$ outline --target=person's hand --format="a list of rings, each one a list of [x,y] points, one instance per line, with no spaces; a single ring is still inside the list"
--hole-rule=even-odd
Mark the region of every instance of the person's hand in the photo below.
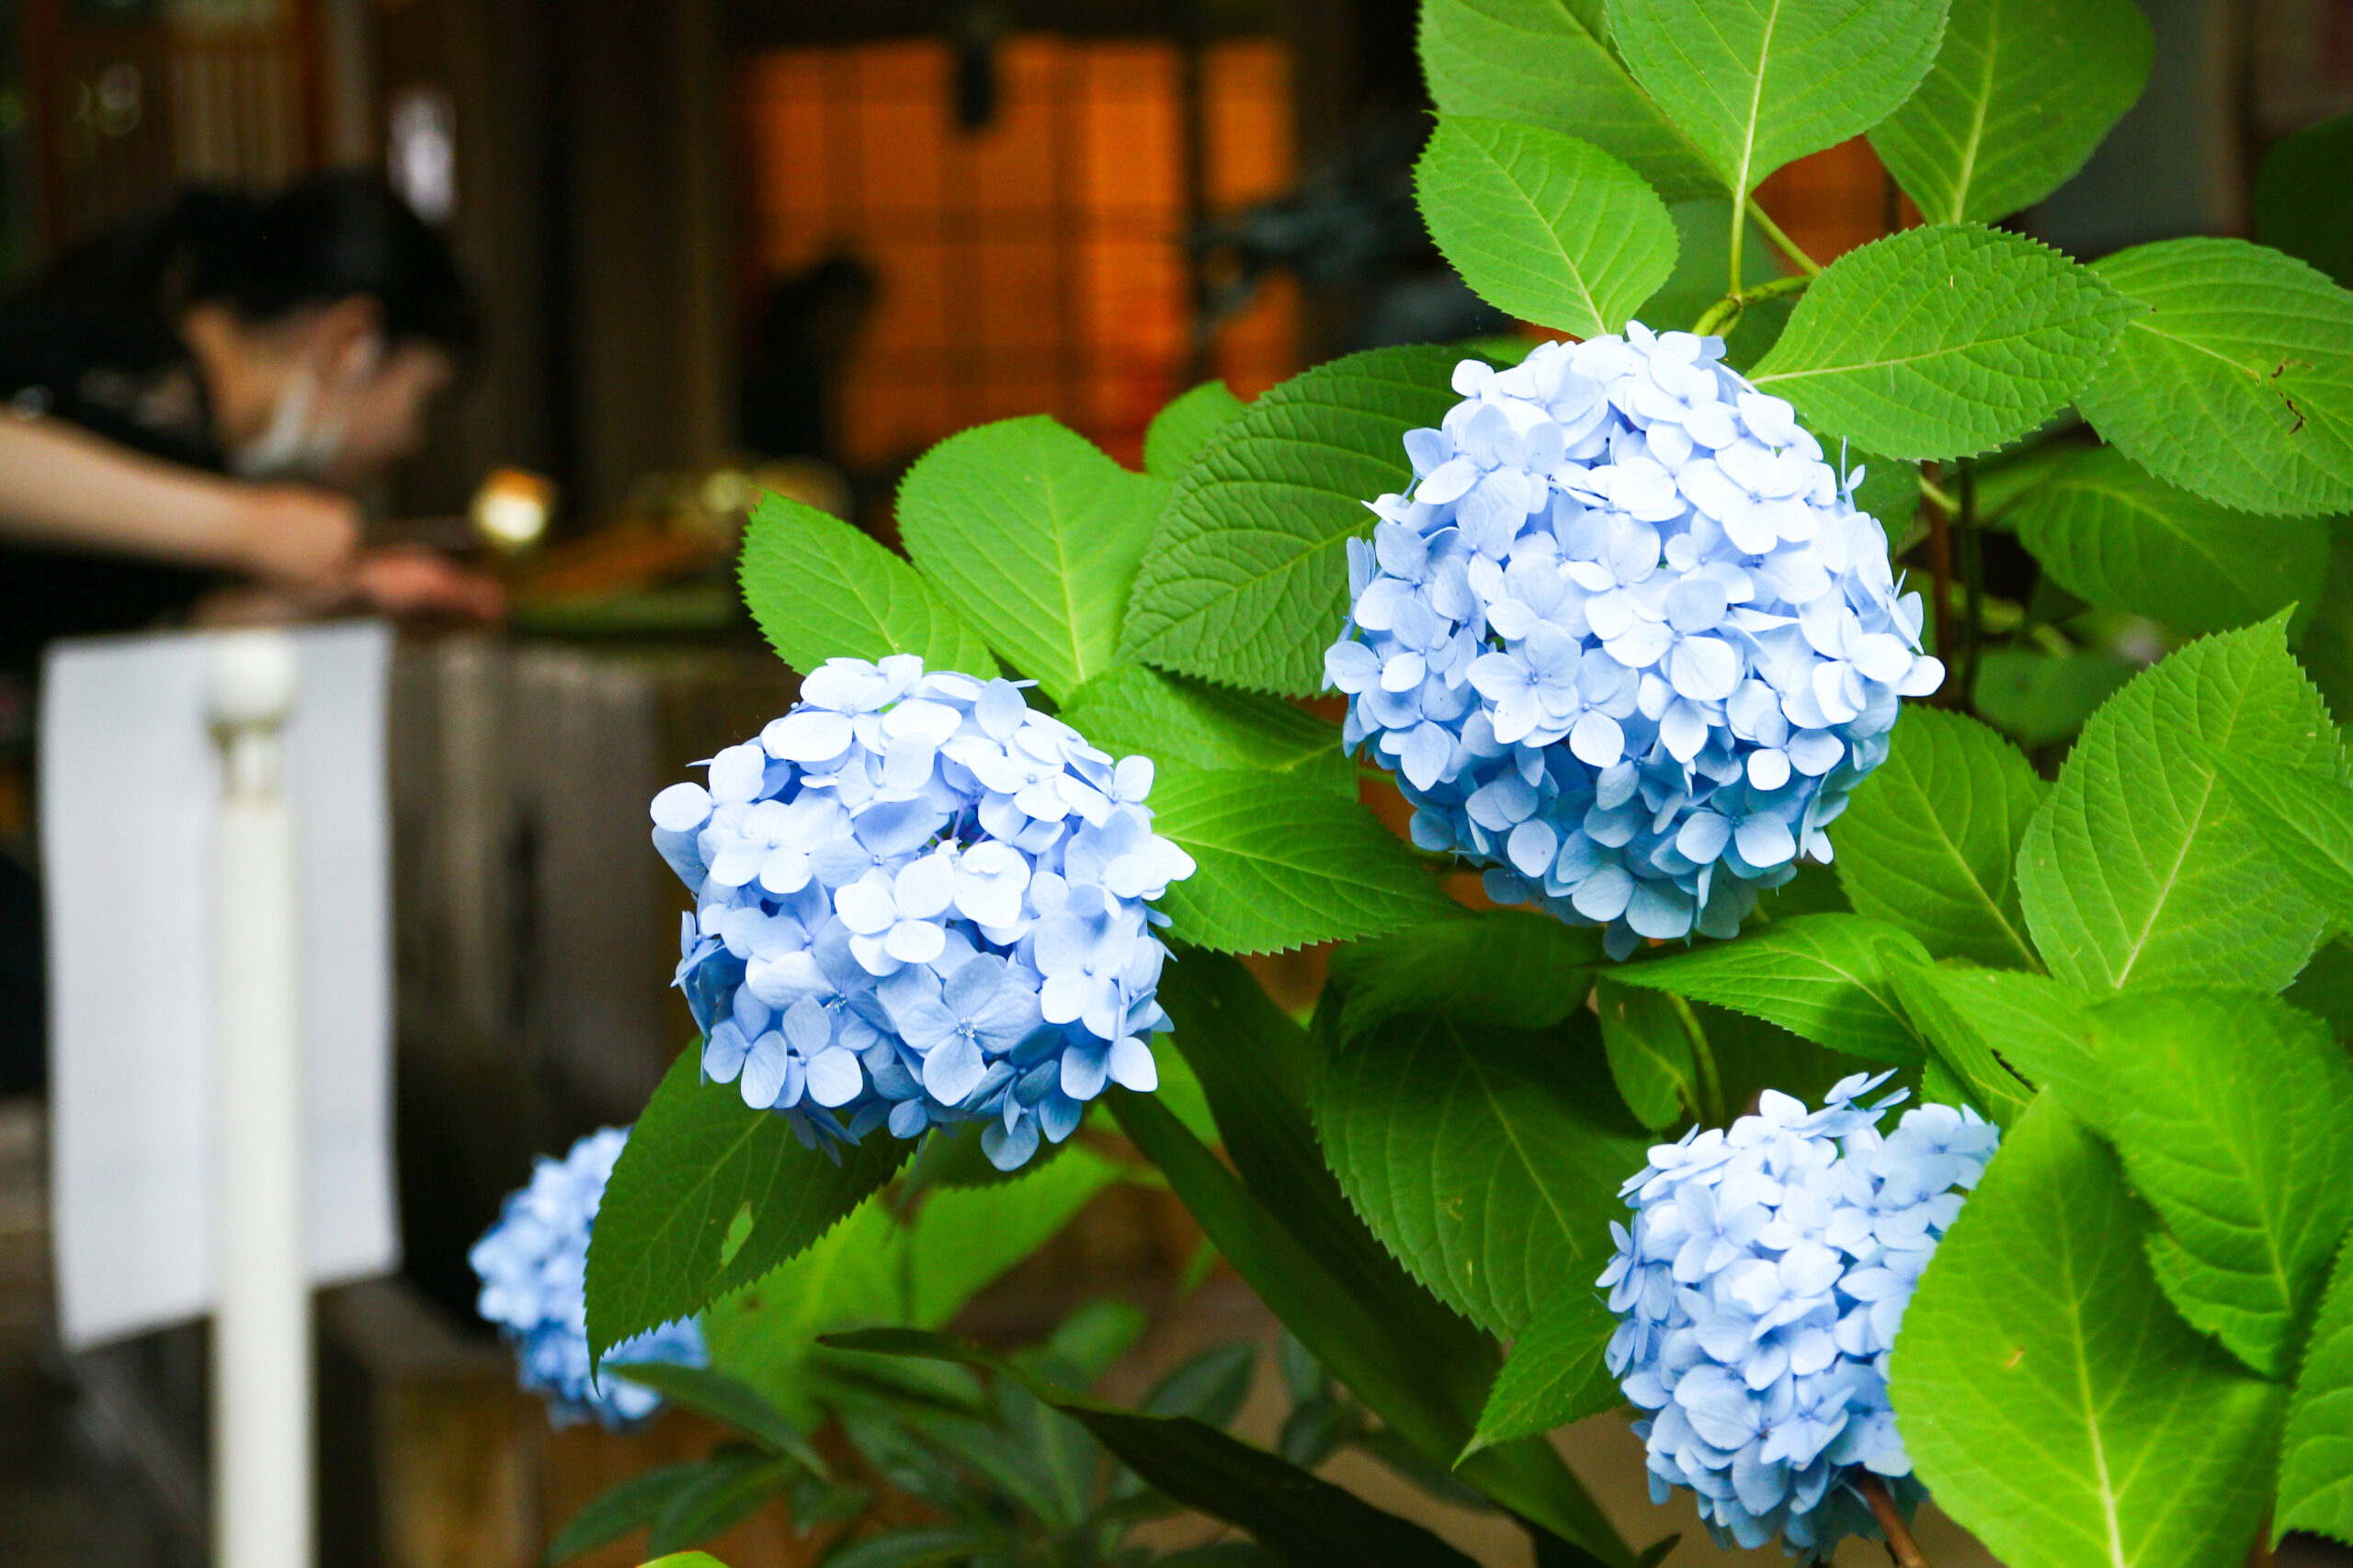
[[[351,568],[350,584],[352,595],[371,608],[393,617],[451,616],[487,621],[496,619],[506,612],[506,592],[495,579],[463,568],[439,553],[420,546],[399,544],[363,552]]]
[[[235,520],[234,555],[243,570],[264,583],[298,589],[333,591],[346,582],[353,570],[362,528],[360,510],[349,498],[328,491],[298,485],[252,485],[240,499]]]

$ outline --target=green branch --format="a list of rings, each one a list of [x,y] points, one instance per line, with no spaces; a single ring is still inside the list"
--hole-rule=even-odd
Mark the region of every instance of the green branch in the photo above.
[[[1824,268],[1816,262],[1773,222],[1753,196],[1745,201],[1746,215],[1755,221],[1776,248],[1808,278],[1818,276]],[[1734,267],[1738,266],[1738,239],[1734,239]],[[1736,270],[1733,286],[1738,289],[1739,281]],[[1735,215],[1735,237],[1741,228]]]

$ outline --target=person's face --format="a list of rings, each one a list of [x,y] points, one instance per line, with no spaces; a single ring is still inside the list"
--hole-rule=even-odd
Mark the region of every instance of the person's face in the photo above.
[[[428,344],[409,341],[369,357],[339,379],[327,381],[324,413],[337,423],[341,437],[334,456],[319,477],[335,484],[360,484],[378,478],[424,443],[428,405],[454,377],[454,366],[447,351]]]

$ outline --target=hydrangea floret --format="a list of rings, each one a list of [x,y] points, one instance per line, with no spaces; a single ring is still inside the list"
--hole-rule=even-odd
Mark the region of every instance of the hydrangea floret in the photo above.
[[[1886,756],[1901,699],[1935,691],[1944,668],[1921,652],[1921,598],[1898,592],[1882,530],[1852,503],[1860,468],[1841,478],[1786,401],[1761,393],[1721,362],[1722,340],[1629,324],[1625,334],[1540,347],[1507,370],[1464,359],[1452,379],[1461,401],[1436,428],[1409,431],[1410,494],[1380,496],[1372,540],[1349,541],[1351,616],[1326,656],[1326,682],[1350,698],[1344,738],[1400,774],[1417,845],[1486,866],[1489,895],[1606,928],[1608,950],[1622,959],[1643,938],[1733,935],[1761,890],[1789,880],[1800,858],[1831,858],[1824,831],[1857,781]]]
[[[1631,1231],[1613,1221],[1616,1255],[1597,1282],[1622,1320],[1607,1350],[1607,1365],[1631,1403],[1652,1414],[1633,1427],[1646,1440],[1653,1501],[1665,1503],[1673,1486],[1690,1487],[1717,1542],[1754,1549],[1779,1537],[1787,1551],[1824,1559],[1845,1536],[1879,1534],[1856,1483],[1863,1471],[1881,1478],[1907,1516],[1922,1496],[1888,1399],[1888,1366],[1910,1297],[1937,1246],[1995,1153],[2000,1133],[1972,1110],[1929,1103],[1906,1111],[1894,1132],[1882,1137],[1877,1124],[1908,1090],[1865,1107],[1854,1103],[1885,1081],[1884,1074],[1842,1079],[1817,1112],[1775,1090],[1762,1094],[1757,1113],[1650,1150],[1649,1163],[1620,1188],[1635,1216]]]
[[[629,1137],[628,1129],[607,1128],[579,1139],[562,1161],[540,1156],[529,1185],[506,1197],[500,1218],[472,1248],[469,1260],[482,1282],[477,1309],[517,1350],[521,1387],[546,1398],[553,1424],[561,1427],[594,1418],[608,1427],[622,1429],[648,1417],[663,1402],[655,1392],[610,1374],[610,1369],[642,1361],[703,1366],[706,1352],[699,1326],[690,1318],[661,1326],[611,1349],[604,1359],[608,1373],[599,1377],[591,1366],[585,1323],[585,1264],[591,1231],[614,1165]]]
[[[1168,919],[1150,904],[1196,867],[1184,849],[1152,831],[1150,758],[1113,758],[1061,721],[1029,707],[1021,683],[926,669],[919,657],[895,654],[878,662],[835,658],[805,677],[799,703],[759,735],[709,759],[708,784],[673,784],[652,802],[654,844],[698,900],[684,922],[677,980],[706,1038],[701,1065],[708,1079],[738,1085],[745,1104],[787,1117],[804,1144],[835,1152],[880,1128],[910,1140],[930,1128],[982,1120],[983,1151],[1003,1170],[1023,1165],[1044,1140],[1064,1141],[1108,1083],[1149,1092],[1158,1082],[1148,1036],[1169,1026],[1154,996],[1167,950],[1153,932]]]

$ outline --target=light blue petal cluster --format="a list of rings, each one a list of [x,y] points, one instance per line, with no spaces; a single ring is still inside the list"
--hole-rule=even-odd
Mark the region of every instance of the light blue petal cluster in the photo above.
[[[1607,926],[1609,951],[1622,958],[1643,938],[1733,935],[1762,889],[1788,880],[1801,857],[1830,859],[1824,833],[1855,783],[1884,757],[1901,699],[1936,690],[1943,666],[1920,653],[1920,597],[1898,594],[1880,526],[1851,506],[1858,469],[1843,483],[1786,401],[1762,394],[1719,361],[1722,341],[1632,325],[1623,335],[1540,347],[1512,369],[1463,360],[1452,383],[1462,398],[1438,427],[1407,434],[1412,493],[1378,498],[1373,540],[1349,541],[1351,618],[1326,656],[1326,683],[1351,698],[1344,737],[1400,773],[1417,844],[1489,866],[1488,892],[1500,903],[1535,903],[1574,923]]]
[[[1000,1169],[1021,1166],[1045,1140],[1063,1142],[1108,1082],[1148,1092],[1158,1083],[1148,1035],[1169,1026],[1154,995],[1167,951],[1151,930],[1167,920],[1148,905],[1196,868],[1189,855],[1151,828],[1152,761],[1097,751],[1069,725],[1028,707],[1019,683],[926,670],[917,656],[832,660],[807,676],[792,711],[709,761],[708,785],[673,784],[653,801],[654,842],[699,903],[685,921],[677,980],[706,1038],[702,1065],[708,1079],[738,1085],[746,1105],[785,1115],[805,1144],[834,1150],[881,1127],[906,1140],[932,1127],[982,1119],[983,1150]]]
[[[1867,1506],[1847,1481],[1859,1467],[1885,1478],[1906,1512],[1922,1497],[1887,1398],[1887,1366],[1908,1301],[1931,1256],[1995,1153],[1999,1131],[1969,1109],[1926,1104],[1906,1112],[1892,1136],[1876,1126],[1904,1091],[1865,1108],[1852,1102],[1885,1081],[1886,1074],[1841,1080],[1818,1112],[1774,1090],[1762,1094],[1759,1113],[1650,1150],[1650,1163],[1621,1187],[1636,1215],[1631,1231],[1612,1222],[1617,1255],[1598,1281],[1622,1321],[1608,1348],[1608,1364],[1631,1403],[1654,1414],[1633,1426],[1647,1441],[1653,1501],[1663,1503],[1676,1484],[1696,1491],[1702,1517],[1719,1543],[1756,1548],[1779,1536],[1790,1552],[1827,1554],[1847,1534],[1878,1535]]]
[[[517,1349],[521,1387],[547,1398],[552,1422],[560,1427],[594,1417],[609,1427],[624,1427],[649,1416],[663,1402],[654,1391],[610,1377],[593,1379],[585,1326],[585,1268],[591,1230],[613,1167],[629,1136],[629,1130],[607,1128],[580,1139],[562,1161],[540,1157],[529,1185],[507,1196],[499,1220],[472,1247],[469,1259],[483,1283],[477,1309]],[[705,1362],[705,1346],[697,1322],[688,1319],[654,1329],[609,1351],[605,1363],[664,1362],[699,1366]]]

